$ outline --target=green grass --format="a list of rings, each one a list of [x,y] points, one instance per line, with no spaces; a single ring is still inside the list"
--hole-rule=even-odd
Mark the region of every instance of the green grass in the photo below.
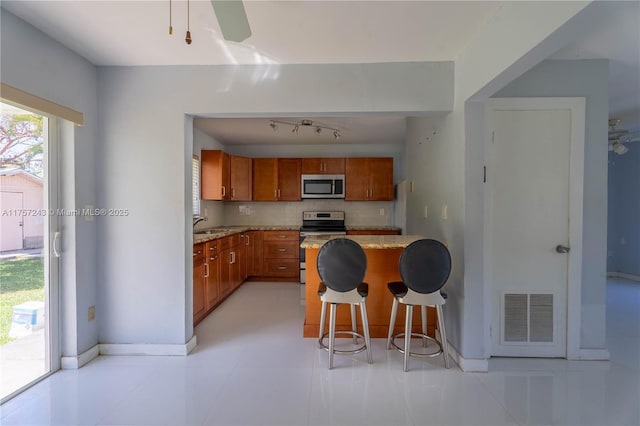
[[[39,257],[28,257],[24,256],[10,259],[6,259],[0,260],[0,346],[14,339],[8,337],[11,325],[13,310],[13,306],[29,301],[44,301],[44,276],[43,259]]]

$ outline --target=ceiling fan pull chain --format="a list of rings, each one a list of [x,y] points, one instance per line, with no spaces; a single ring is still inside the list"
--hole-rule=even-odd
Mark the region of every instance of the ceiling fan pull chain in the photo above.
[[[191,1],[187,0],[187,29],[185,41],[189,46],[192,42],[192,40],[190,32],[190,2]]]
[[[173,31],[172,24],[172,0],[169,0],[169,35],[172,35]]]

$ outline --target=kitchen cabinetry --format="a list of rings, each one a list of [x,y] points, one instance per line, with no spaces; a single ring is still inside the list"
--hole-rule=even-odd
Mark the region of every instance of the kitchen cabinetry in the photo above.
[[[208,311],[216,305],[220,298],[219,279],[220,266],[217,240],[206,243],[205,248],[206,261],[205,300],[206,304],[205,309]]]
[[[222,200],[251,201],[252,169],[252,158],[230,155],[220,150],[201,150],[201,199],[206,200]]]
[[[263,251],[263,231],[247,231],[245,238],[245,244],[247,264],[247,276],[249,277],[262,275]]]
[[[400,231],[399,230],[395,230],[367,229],[359,229],[355,230],[347,230],[347,235],[400,235]]]
[[[252,200],[252,158],[230,155],[230,200],[237,201],[248,201]]]
[[[345,164],[345,200],[350,201],[389,201],[393,200],[393,158],[347,158]]]
[[[197,321],[202,317],[205,312],[206,305],[205,298],[206,266],[206,257],[204,251],[204,244],[197,244],[193,246],[193,318],[195,323]]]
[[[241,284],[244,280],[242,269],[244,265],[243,257],[244,255],[244,240],[241,234],[237,234],[220,239],[220,253],[219,257],[220,261],[220,293],[223,298],[227,296]]]
[[[299,231],[263,231],[263,276],[274,278],[287,278],[293,281],[299,280]]]
[[[345,158],[302,158],[301,162],[302,174],[345,174]]]
[[[230,200],[230,156],[222,150],[201,150],[201,199],[206,200]]]
[[[297,201],[301,200],[301,189],[300,185],[301,167],[301,160],[297,158],[253,158],[253,174],[252,178],[253,186],[253,200],[258,201]]]

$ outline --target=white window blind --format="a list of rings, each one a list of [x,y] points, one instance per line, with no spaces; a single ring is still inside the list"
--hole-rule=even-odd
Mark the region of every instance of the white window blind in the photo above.
[[[192,209],[193,215],[200,215],[200,162],[198,156],[193,156],[192,161]]]

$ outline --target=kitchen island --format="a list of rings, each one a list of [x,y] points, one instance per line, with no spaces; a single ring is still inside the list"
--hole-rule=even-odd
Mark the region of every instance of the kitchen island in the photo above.
[[[399,258],[404,248],[411,243],[424,237],[416,235],[351,235],[344,237],[360,243],[367,257],[367,268],[364,281],[369,284],[369,291],[366,303],[371,338],[387,338],[391,309],[393,298],[387,287],[387,283],[393,281],[401,281],[398,265]],[[318,337],[320,322],[320,315],[321,303],[317,293],[320,280],[317,270],[316,260],[320,248],[329,238],[320,238],[308,237],[301,243],[300,247],[306,250],[306,264],[307,276],[305,292],[306,300],[306,312],[303,333],[304,337]],[[339,305],[337,311],[337,317],[336,321],[337,329],[350,329],[351,323],[348,305]],[[433,337],[435,333],[436,323],[436,316],[435,309],[428,308],[427,334]],[[400,304],[393,334],[404,331],[404,305]],[[414,309],[413,331],[419,332],[421,327],[420,309]],[[362,334],[360,320],[357,327]]]

